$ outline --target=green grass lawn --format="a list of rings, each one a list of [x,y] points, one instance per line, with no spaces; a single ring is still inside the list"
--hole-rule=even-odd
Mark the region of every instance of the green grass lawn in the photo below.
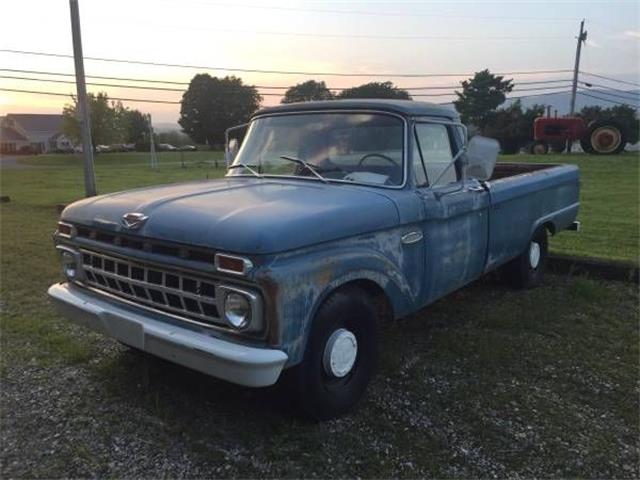
[[[581,174],[581,186],[579,220],[583,223],[580,233],[565,232],[551,240],[551,251],[559,253],[580,256],[629,261],[638,264],[640,249],[640,195],[639,191],[640,179],[640,155],[636,153],[627,153],[618,156],[562,155],[535,156],[531,155],[503,156],[500,161],[520,161],[540,163],[573,163],[579,166]]]
[[[639,469],[638,294],[636,285],[578,277],[549,276],[544,287],[530,291],[515,291],[489,276],[402,321],[384,327],[380,370],[357,413],[320,425],[299,420],[281,405],[278,391],[240,388],[156,359],[141,357],[112,341],[74,326],[56,314],[45,296],[47,287],[61,278],[51,239],[57,216],[54,206],[83,196],[82,171],[77,157],[44,156],[22,160],[42,168],[0,170],[2,195],[11,195],[11,203],[0,204],[0,339],[2,448],[0,452],[1,477],[261,477],[540,477],[637,478]],[[631,260],[638,256],[638,156],[628,155],[612,159],[577,156],[570,157],[583,171],[582,219],[584,232],[564,233],[553,240],[553,250],[582,255]],[[98,188],[103,193],[137,186],[216,177],[225,173],[209,162],[218,152],[186,153],[187,169],[163,153],[158,170],[147,169],[145,154],[99,155],[96,162]],[[506,160],[559,161],[567,157],[517,157]]]

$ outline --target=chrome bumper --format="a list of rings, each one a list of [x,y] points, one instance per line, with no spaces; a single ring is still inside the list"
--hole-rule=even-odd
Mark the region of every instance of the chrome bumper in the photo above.
[[[79,287],[66,283],[59,283],[51,286],[47,292],[62,313],[76,323],[114,338],[126,344],[170,361],[237,384],[254,387],[259,387],[273,385],[277,380],[288,358],[286,354],[279,350],[258,348],[240,345],[195,332],[191,330],[153,319],[99,298]]]

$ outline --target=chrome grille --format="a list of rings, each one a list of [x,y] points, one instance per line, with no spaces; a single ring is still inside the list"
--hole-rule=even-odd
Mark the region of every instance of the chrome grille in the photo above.
[[[88,285],[138,303],[200,322],[215,325],[223,325],[216,301],[218,296],[217,285],[214,280],[135,261],[98,252],[81,249],[83,268]]]

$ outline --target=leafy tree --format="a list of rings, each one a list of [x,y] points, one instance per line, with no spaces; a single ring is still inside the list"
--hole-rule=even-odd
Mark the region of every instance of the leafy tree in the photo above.
[[[137,148],[143,146],[148,146],[149,142],[149,121],[147,116],[138,110],[126,110],[125,115],[126,127],[125,142],[135,144]]]
[[[385,82],[372,82],[348,89],[342,91],[336,98],[343,99],[366,98],[371,99],[377,98],[388,99],[404,99],[411,100],[411,97],[407,91],[396,87],[392,82],[389,81]]]
[[[199,143],[205,143],[212,147],[223,144],[225,130],[232,126],[246,122],[259,106],[262,99],[255,87],[244,85],[241,79],[233,76],[221,78],[213,77],[208,74],[197,74],[192,79],[187,90],[182,97],[179,123],[185,133]]]
[[[619,124],[625,131],[628,143],[635,144],[640,140],[640,121],[637,117],[637,111],[632,107],[625,105],[617,105],[610,108],[603,108],[599,106],[585,106],[577,116],[584,118],[587,123],[596,120],[612,120]]]
[[[91,93],[87,95],[90,117],[92,141],[94,148],[98,145],[105,144],[120,143],[125,139],[126,123],[125,117],[127,111],[123,106],[121,102],[110,102],[107,94],[103,92],[95,94]],[[76,143],[80,143],[81,139],[81,133],[77,100],[74,96],[73,101],[75,103],[65,105],[63,109],[63,133]]]
[[[284,104],[298,102],[302,102],[318,100],[330,100],[334,99],[334,95],[327,87],[324,81],[317,82],[314,80],[310,80],[291,87],[286,91],[284,97],[280,102]]]
[[[476,126],[483,132],[489,118],[506,99],[506,94],[512,91],[514,85],[512,80],[504,80],[504,76],[496,76],[487,69],[476,73],[473,78],[462,82],[462,92],[455,91],[458,98],[454,103],[456,110],[460,113],[462,122]]]
[[[488,136],[496,139],[500,142],[502,153],[509,154],[517,153],[520,149],[528,144],[533,137],[533,123],[536,118],[544,114],[545,109],[544,105],[535,105],[523,111],[521,103],[518,99],[507,107],[489,113],[486,118],[483,133]]]

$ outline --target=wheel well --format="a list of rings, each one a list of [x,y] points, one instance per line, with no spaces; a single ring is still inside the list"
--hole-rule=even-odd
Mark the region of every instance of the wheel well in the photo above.
[[[338,289],[350,286],[354,286],[363,290],[372,300],[378,314],[378,318],[381,323],[394,318],[392,305],[385,291],[374,281],[366,279],[361,279],[357,280],[353,280],[339,286]]]
[[[556,231],[556,229],[555,225],[551,222],[547,222],[542,225],[551,235],[555,235]]]

